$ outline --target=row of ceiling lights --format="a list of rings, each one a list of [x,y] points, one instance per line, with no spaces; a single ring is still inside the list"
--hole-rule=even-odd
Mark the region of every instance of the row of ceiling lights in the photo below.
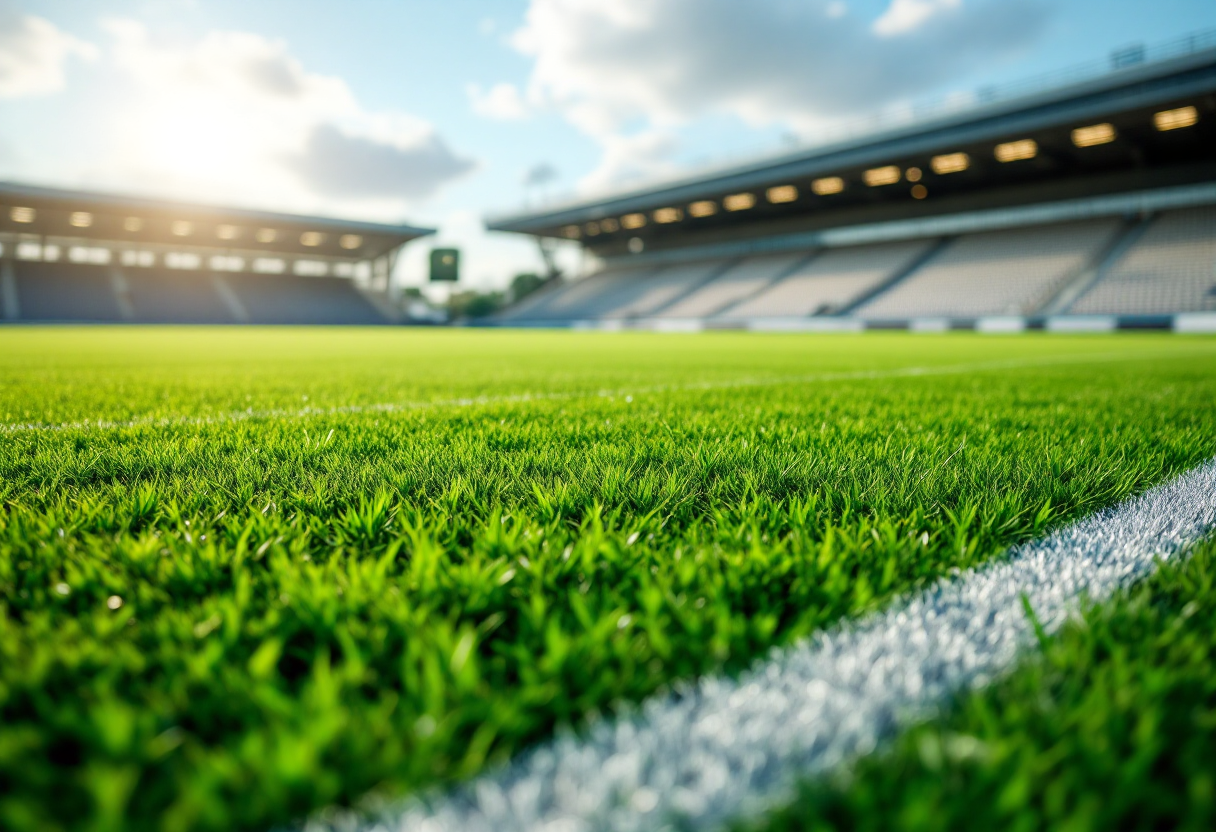
[[[649,223],[645,213],[631,213],[620,217],[567,226],[562,229],[563,236],[573,239],[615,232],[621,229],[636,230]],[[919,167],[910,167],[905,170],[895,164],[867,169],[861,177],[867,187],[877,187],[895,184],[904,179],[913,183],[919,183],[924,173]],[[1117,137],[1117,129],[1111,123],[1101,123],[1077,128],[1071,131],[1071,142],[1079,149],[1112,143]],[[1157,112],[1153,119],[1155,128],[1162,132],[1193,126],[1198,120],[1198,111],[1193,105]],[[1007,163],[1035,158],[1039,151],[1037,141],[1027,138],[1002,143],[994,146],[993,155],[998,162]],[[971,157],[962,151],[931,157],[930,166],[936,175],[945,175],[967,170],[971,165]],[[829,196],[845,191],[846,181],[841,176],[828,176],[811,181],[811,190],[818,196]],[[764,195],[769,204],[782,204],[796,201],[800,197],[797,186],[788,184],[768,188]],[[757,204],[757,196],[749,191],[726,196],[722,200],[722,208],[729,212],[748,210]],[[685,219],[685,209],[678,207],[662,207],[651,212],[650,219],[657,224],[670,224]],[[712,200],[700,200],[687,205],[687,214],[695,218],[709,217],[719,212],[718,203]],[[928,190],[921,184],[915,184],[911,194],[917,198],[925,198]]]
[[[31,207],[16,206],[10,209],[10,219],[15,223],[30,224],[37,220],[37,210]],[[93,224],[94,216],[91,212],[77,211],[69,213],[69,224],[76,228],[90,228]],[[170,223],[171,235],[179,237],[191,237],[197,228],[191,221],[177,220]],[[228,241],[239,239],[242,231],[240,227],[228,224],[220,224],[215,227],[217,239]],[[323,232],[305,231],[300,236],[299,241],[303,246],[314,247],[322,245],[327,237]],[[272,228],[259,228],[254,233],[254,239],[259,243],[272,243],[278,240],[280,232]],[[363,244],[363,237],[355,234],[344,234],[339,237],[339,245],[346,250],[358,249]],[[127,216],[123,223],[124,231],[133,232],[143,231],[144,221],[141,217]]]

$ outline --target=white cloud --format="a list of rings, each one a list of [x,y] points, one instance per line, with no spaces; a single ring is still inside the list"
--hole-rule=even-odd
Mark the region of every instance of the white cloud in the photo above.
[[[322,123],[312,129],[303,155],[293,158],[291,164],[314,190],[324,195],[340,198],[359,197],[401,197],[419,199],[431,196],[445,183],[473,169],[475,163],[455,155],[443,140],[430,131],[393,142],[347,134],[331,124]]]
[[[673,174],[678,170],[675,157],[678,146],[677,138],[671,131],[655,129],[632,134],[608,134],[601,136],[602,155],[598,166],[580,180],[580,188],[588,193],[600,192],[634,182],[639,182]]]
[[[96,47],[60,30],[47,19],[19,12],[11,3],[0,3],[0,99],[42,95],[59,91],[64,85],[64,64],[73,56],[85,59],[94,59],[98,53]]]
[[[873,29],[879,35],[896,35],[914,30],[939,13],[958,9],[961,5],[961,0],[892,0],[891,4],[882,16],[875,21]]]
[[[114,115],[109,177],[142,184],[145,189],[198,198],[301,210],[336,210],[398,218],[405,204],[425,198],[473,167],[473,163],[456,155],[425,121],[405,114],[365,111],[343,79],[310,72],[290,53],[285,43],[246,32],[213,31],[185,46],[158,43],[141,23],[124,20],[104,24],[113,39],[110,54],[129,87]]]
[[[469,84],[466,89],[473,111],[479,115],[496,120],[520,120],[529,116],[529,109],[518,88],[514,84],[502,82],[494,85],[484,92],[479,84]]]
[[[1039,36],[1052,10],[1047,0],[892,0],[879,18],[870,21],[850,12],[843,0],[617,0],[611,3],[589,3],[584,0],[532,0],[523,27],[511,38],[515,48],[535,59],[525,99],[532,105],[555,108],[573,125],[602,143],[606,159],[592,181],[647,166],[662,165],[663,154],[651,151],[650,160],[626,165],[629,142],[646,145],[699,117],[730,115],[754,127],[784,125],[805,134],[830,121],[900,102],[947,83],[961,74],[1015,53]]]

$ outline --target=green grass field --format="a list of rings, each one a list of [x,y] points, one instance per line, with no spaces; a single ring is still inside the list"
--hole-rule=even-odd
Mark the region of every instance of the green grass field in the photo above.
[[[267,830],[322,808],[467,777],[568,725],[705,673],[738,670],[768,651],[1109,504],[1216,456],[1216,339],[1160,336],[665,335],[473,331],[51,328],[0,330],[0,826],[15,830]],[[1203,555],[1091,614],[1004,682],[961,699],[944,721],[918,729],[844,779],[810,785],[798,805],[772,819],[772,828],[881,828],[953,818],[961,827],[972,804],[986,803],[1009,829],[1110,820],[1087,807],[1108,787],[1146,800],[1159,780],[1173,783],[1176,815],[1135,814],[1140,824],[1211,819],[1216,767],[1211,754],[1191,753],[1173,780],[1137,755],[1142,734],[1163,748],[1211,740],[1216,693],[1211,555]],[[1194,720],[1172,718],[1160,705],[1174,695]],[[1075,728],[1094,738],[1092,745],[1057,740]]]
[[[777,832],[800,830],[902,830],[1050,829],[1071,830],[1158,829],[1211,830],[1216,822],[1216,544],[1201,545],[1189,562],[1168,565],[1140,586],[1104,606],[1090,609],[1085,619],[1049,640],[1044,651],[992,688],[960,697],[947,717],[912,729],[891,749],[828,781],[808,784],[797,802],[756,829]]]

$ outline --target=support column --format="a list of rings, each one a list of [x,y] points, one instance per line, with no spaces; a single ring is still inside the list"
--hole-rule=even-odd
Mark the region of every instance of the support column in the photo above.
[[[119,266],[112,266],[110,272],[110,280],[112,292],[121,317],[125,321],[135,320],[136,314],[131,297],[130,287],[123,272]]]
[[[13,259],[11,255],[0,258],[0,307],[3,311],[3,319],[7,321],[16,321],[20,319],[20,307]]]

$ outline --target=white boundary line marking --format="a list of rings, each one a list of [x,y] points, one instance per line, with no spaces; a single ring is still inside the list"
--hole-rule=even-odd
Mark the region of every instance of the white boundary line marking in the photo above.
[[[1010,557],[947,580],[860,621],[835,627],[762,661],[736,680],[713,676],[649,701],[634,713],[594,724],[583,738],[566,734],[529,752],[502,769],[447,792],[412,798],[365,823],[348,816],[310,822],[308,828],[383,832],[575,832],[721,828],[731,819],[755,816],[790,799],[797,779],[825,771],[869,751],[898,728],[930,714],[953,692],[982,684],[1008,668],[1035,639],[1023,602],[1028,601],[1045,630],[1052,633],[1077,612],[1082,595],[1098,601],[1151,572],[1159,560],[1177,556],[1216,526],[1216,460],[1211,460],[1183,476],[1032,543],[1014,549]]]
[[[271,419],[302,419],[311,417],[367,413],[387,413],[440,408],[519,403],[533,401],[564,400],[659,393],[771,386],[802,383],[890,378],[951,375],[994,370],[1153,359],[1187,355],[1189,351],[1171,350],[1159,353],[1149,351],[1058,355],[1021,359],[1008,359],[935,366],[915,366],[882,370],[847,371],[765,378],[754,378],[667,385],[655,385],[613,390],[530,393],[423,401],[412,401],[319,408],[282,409],[233,411],[209,416],[138,417],[129,421],[87,420],[64,423],[16,423],[0,424],[0,434],[55,432],[74,430],[118,430],[141,427],[202,426]]]

